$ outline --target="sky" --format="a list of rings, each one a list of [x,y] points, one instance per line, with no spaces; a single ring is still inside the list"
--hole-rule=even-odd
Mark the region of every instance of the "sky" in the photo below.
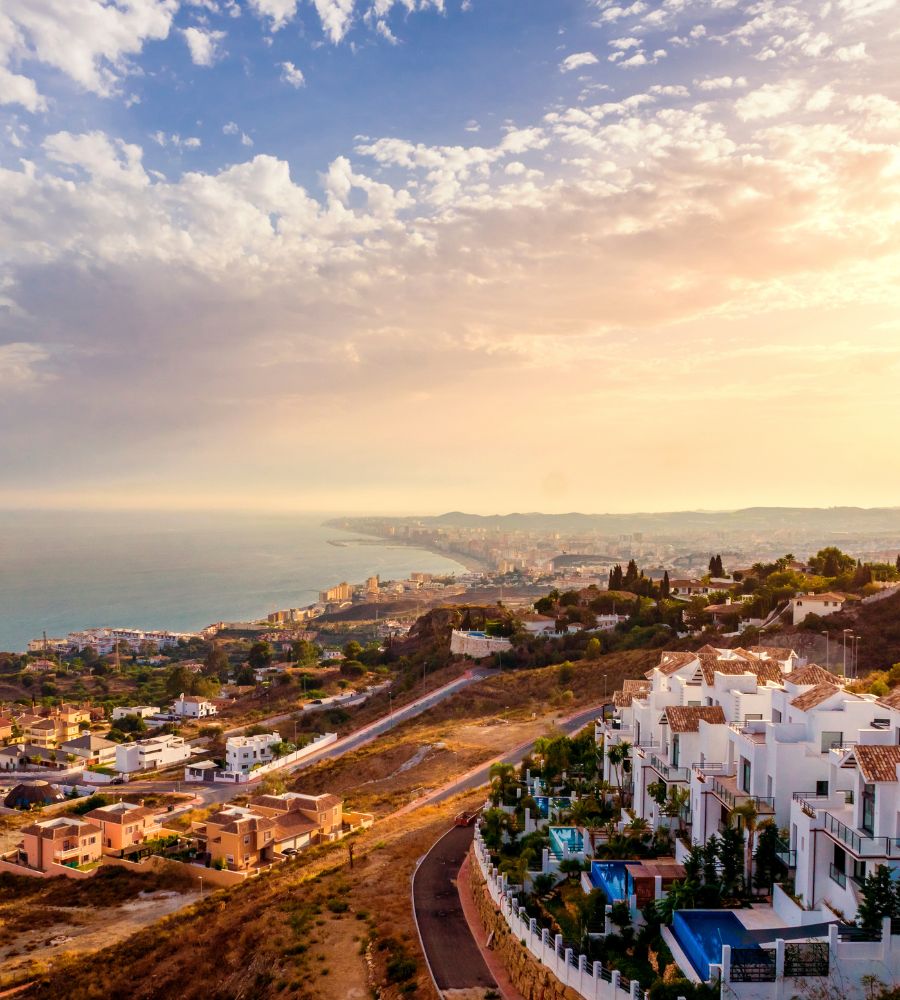
[[[0,507],[238,508],[406,512],[607,511],[731,508],[758,505],[900,505],[896,434],[900,421],[900,0],[3,0],[0,4]]]

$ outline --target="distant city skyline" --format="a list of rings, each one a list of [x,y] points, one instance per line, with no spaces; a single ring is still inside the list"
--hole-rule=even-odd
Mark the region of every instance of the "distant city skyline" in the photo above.
[[[5,0],[0,24],[0,508],[222,509],[385,513],[729,510],[751,506],[900,505],[900,464],[893,460],[900,417],[900,106],[898,0],[696,0],[118,0]]]

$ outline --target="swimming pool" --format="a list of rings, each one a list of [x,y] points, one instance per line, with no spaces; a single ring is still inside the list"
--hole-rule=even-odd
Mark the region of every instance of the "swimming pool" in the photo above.
[[[590,879],[594,886],[603,890],[609,902],[626,900],[628,896],[628,875],[625,863],[620,861],[602,862],[593,861],[591,866]]]
[[[674,915],[671,930],[694,969],[703,981],[710,980],[710,964],[721,963],[722,947],[725,943],[738,948],[761,950],[748,931],[733,912],[724,910],[719,911],[699,910],[677,910]]]
[[[567,849],[569,856],[583,850],[583,840],[582,835],[577,827],[550,827],[549,833],[551,852],[558,858],[565,858]]]

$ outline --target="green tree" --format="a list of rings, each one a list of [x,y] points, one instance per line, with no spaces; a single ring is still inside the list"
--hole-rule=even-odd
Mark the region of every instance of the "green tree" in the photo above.
[[[861,891],[862,898],[858,907],[857,922],[863,928],[874,931],[880,929],[882,920],[886,916],[894,917],[900,915],[900,905],[897,888],[892,878],[892,870],[886,866],[880,864],[875,871],[866,876]]]
[[[731,814],[732,821],[738,823],[740,829],[746,833],[746,868],[745,883],[747,887],[751,887],[753,883],[753,858],[758,818],[758,812],[754,801],[749,799],[734,807]]]
[[[343,648],[344,657],[349,660],[358,660],[363,651],[363,648],[361,644],[355,640],[350,640]]]
[[[220,681],[224,682],[228,678],[230,667],[230,663],[227,655],[219,644],[213,644],[209,650],[205,658],[203,671],[205,675],[217,677]]]
[[[250,667],[255,670],[266,668],[271,663],[272,657],[272,652],[270,644],[266,641],[258,641],[252,645],[248,655],[247,662]]]
[[[585,649],[585,657],[589,660],[593,661],[599,659],[602,652],[602,646],[600,640],[596,637],[592,637],[588,642]]]
[[[843,552],[835,546],[830,546],[822,549],[809,560],[809,566],[813,573],[826,577],[836,577],[854,571],[857,561],[851,556]]]
[[[318,646],[306,639],[296,640],[292,645],[292,652],[294,660],[299,666],[307,666],[317,662],[321,654],[321,650]]]

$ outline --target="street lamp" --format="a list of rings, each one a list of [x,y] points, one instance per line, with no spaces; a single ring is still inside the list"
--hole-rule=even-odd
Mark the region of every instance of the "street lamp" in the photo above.
[[[393,728],[393,719],[392,696],[392,692],[388,690],[389,704],[389,728]]]
[[[843,675],[847,677],[847,648],[846,644],[847,640],[847,634],[852,633],[852,629],[846,628],[842,630],[843,652]],[[851,668],[852,666],[852,638],[851,640]]]
[[[826,631],[822,631],[821,633],[826,639],[826,669],[830,669],[829,650],[829,633]]]

